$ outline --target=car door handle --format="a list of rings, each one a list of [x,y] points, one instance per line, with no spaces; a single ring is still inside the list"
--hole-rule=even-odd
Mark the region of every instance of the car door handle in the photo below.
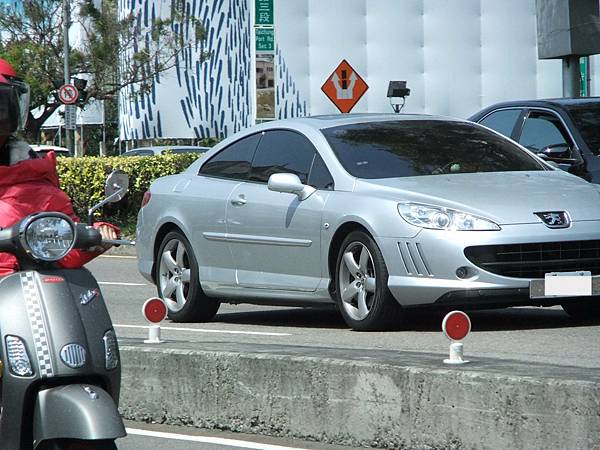
[[[241,206],[245,205],[247,201],[243,195],[239,195],[238,197],[230,200],[230,203],[233,205],[237,206]]]

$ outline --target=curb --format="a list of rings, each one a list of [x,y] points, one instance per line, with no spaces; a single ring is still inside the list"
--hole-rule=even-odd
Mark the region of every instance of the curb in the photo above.
[[[103,255],[110,256],[137,256],[135,246],[129,245],[121,245],[118,247],[113,247],[103,253]]]
[[[305,439],[345,446],[369,446],[383,448],[513,449],[559,448],[600,449],[600,373],[593,369],[490,359],[482,359],[465,366],[449,368],[441,363],[444,356],[418,353],[363,350],[239,344],[203,343],[203,350],[188,342],[170,342],[161,346],[142,345],[141,340],[122,339],[123,378],[120,408],[124,418]]]

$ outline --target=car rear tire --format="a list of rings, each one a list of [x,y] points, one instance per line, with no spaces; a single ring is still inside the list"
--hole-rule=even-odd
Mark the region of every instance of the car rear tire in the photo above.
[[[389,290],[388,285],[388,271],[381,252],[374,240],[367,233],[360,231],[354,231],[347,236],[342,243],[337,259],[336,268],[336,300],[342,315],[347,324],[355,330],[364,331],[382,330],[397,327],[401,324],[403,316],[401,308]]]
[[[218,300],[206,296],[202,290],[199,279],[197,261],[188,239],[179,231],[172,231],[165,236],[158,251],[155,267],[155,278],[157,285],[158,294],[166,303],[168,310],[168,317],[176,322],[201,322],[213,319],[219,308],[220,304]]]
[[[600,297],[594,297],[596,298],[582,300],[580,299],[574,300],[561,304],[564,311],[571,317],[578,320],[596,320],[600,319]]]

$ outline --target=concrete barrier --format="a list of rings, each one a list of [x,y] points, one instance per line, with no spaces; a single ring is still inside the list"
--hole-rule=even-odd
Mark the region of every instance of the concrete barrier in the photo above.
[[[131,419],[308,439],[345,446],[370,446],[384,448],[506,449],[600,449],[600,372],[590,369],[479,358],[466,366],[449,367],[442,364],[444,355],[366,350],[271,346],[215,343],[203,345],[202,350],[188,343],[172,342],[165,346],[147,346],[136,340],[124,339],[121,343],[123,382],[120,409],[125,417]]]

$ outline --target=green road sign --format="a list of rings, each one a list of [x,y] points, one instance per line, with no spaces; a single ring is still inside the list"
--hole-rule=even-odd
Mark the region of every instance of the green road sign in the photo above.
[[[589,65],[589,57],[585,56],[580,58],[580,96],[585,97],[589,95],[588,90]]]
[[[255,0],[255,25],[274,25],[273,12],[273,0]]]
[[[256,44],[256,52],[259,53],[270,52],[274,52],[274,28],[255,28]]]

